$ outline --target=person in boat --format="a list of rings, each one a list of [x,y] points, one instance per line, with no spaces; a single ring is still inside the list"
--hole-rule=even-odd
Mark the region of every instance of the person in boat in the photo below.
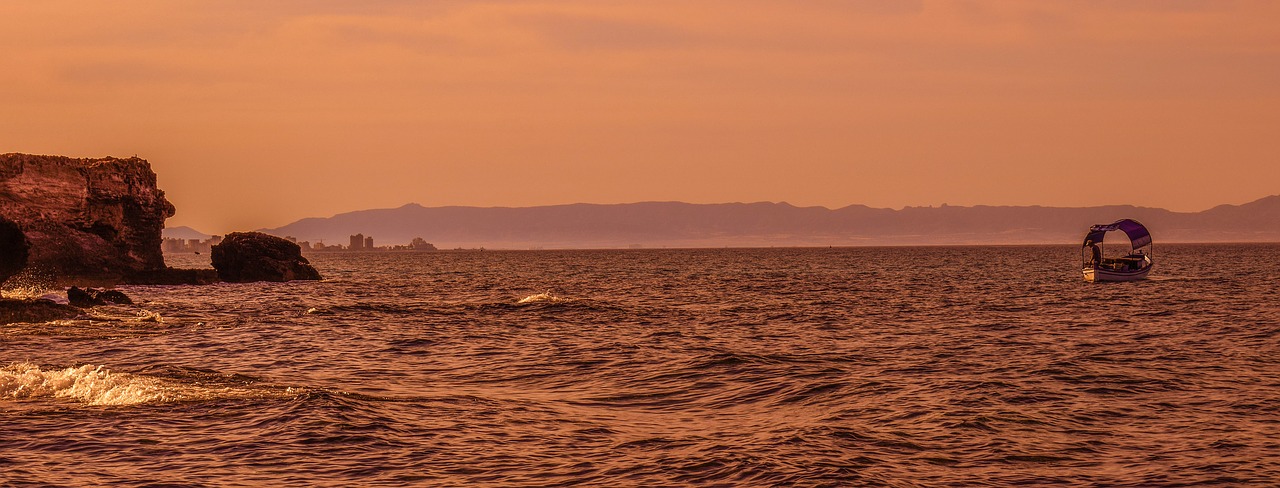
[[[1090,240],[1086,240],[1085,245],[1091,248],[1091,258],[1089,264],[1092,267],[1096,267],[1100,264],[1101,260],[1101,251],[1097,244]]]

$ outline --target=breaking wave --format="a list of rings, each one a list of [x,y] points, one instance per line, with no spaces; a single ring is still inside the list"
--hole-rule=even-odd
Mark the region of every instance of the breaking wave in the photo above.
[[[85,365],[63,368],[44,368],[29,362],[14,362],[0,369],[0,400],[58,399],[95,406],[115,406],[207,400],[290,396],[300,392],[295,388],[248,387],[233,385],[212,386],[187,384],[179,380],[127,373],[113,372],[101,365]]]
[[[549,292],[536,294],[527,296],[519,300],[516,304],[548,303],[563,303],[573,301],[572,299],[555,296]]]

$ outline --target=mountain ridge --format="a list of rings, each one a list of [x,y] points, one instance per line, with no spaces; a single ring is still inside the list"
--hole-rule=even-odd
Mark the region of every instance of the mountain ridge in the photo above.
[[[1004,206],[971,206],[906,207],[900,210],[853,205],[832,209],[816,206],[802,207],[783,202],[697,204],[663,201],[610,204],[581,203],[528,207],[423,206],[413,202],[396,208],[358,210],[327,217],[311,217],[262,232],[314,242],[347,243],[347,236],[358,233],[374,237],[376,245],[405,244],[416,236],[443,247],[536,248],[701,247],[739,247],[858,245],[937,245],[1074,243],[1090,225],[1130,217],[1146,223],[1159,242],[1280,242],[1280,194],[1239,205],[1220,205],[1201,212],[1176,212],[1159,208],[1124,205],[1086,207]]]
[[[163,229],[162,234],[164,238],[189,239],[196,239],[201,240],[208,239],[212,236],[187,226],[179,226],[177,227],[167,227]]]

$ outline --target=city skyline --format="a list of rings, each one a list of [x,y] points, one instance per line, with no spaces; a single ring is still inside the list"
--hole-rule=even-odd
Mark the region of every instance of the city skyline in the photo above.
[[[438,250],[435,246],[420,237],[415,237],[407,244],[398,244],[375,246],[373,237],[359,234],[349,235],[349,244],[325,244],[324,239],[320,239],[315,242],[296,238],[292,236],[280,236],[284,239],[299,245],[300,249],[305,252],[320,251],[324,252],[337,251],[387,251],[410,250],[417,251]],[[163,236],[161,242],[161,249],[164,254],[192,253],[198,254],[211,252],[213,247],[222,242],[224,236],[215,234],[202,237],[179,237]],[[182,235],[195,235],[201,233],[196,230],[185,226],[177,229]]]

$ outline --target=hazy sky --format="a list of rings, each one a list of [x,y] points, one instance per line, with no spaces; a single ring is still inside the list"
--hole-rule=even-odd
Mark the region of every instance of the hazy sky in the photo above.
[[[502,206],[678,200],[692,202],[785,201],[798,205],[893,207],[950,204],[1083,206],[1126,202],[1189,211],[1280,193],[1280,2],[1215,0],[1085,1],[715,1],[315,1],[18,1],[0,0],[0,151],[89,157],[138,155],[150,160],[178,213],[169,223],[214,232],[279,226],[300,218],[405,204]]]

